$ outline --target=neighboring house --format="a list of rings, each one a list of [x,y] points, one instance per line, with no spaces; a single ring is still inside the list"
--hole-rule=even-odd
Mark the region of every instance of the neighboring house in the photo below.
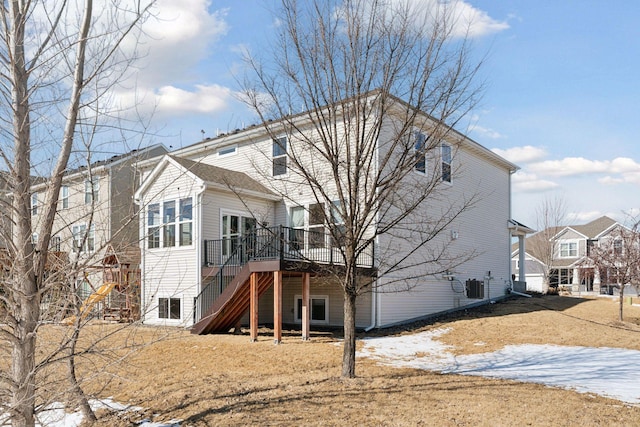
[[[239,322],[279,324],[301,324],[305,335],[305,312],[310,312],[310,324],[340,326],[343,322],[343,294],[340,286],[325,269],[313,268],[315,263],[329,266],[335,258],[335,242],[325,236],[321,212],[332,208],[317,203],[310,190],[303,185],[290,186],[281,178],[289,173],[287,151],[296,145],[296,133],[273,140],[262,126],[254,126],[200,142],[167,155],[160,160],[140,163],[145,178],[135,196],[141,207],[140,228],[141,237],[144,319],[147,324],[191,326],[196,333],[226,331]],[[455,251],[472,252],[476,255],[448,275],[420,277],[409,292],[387,292],[400,277],[376,277],[378,248],[407,244],[389,235],[381,235],[374,246],[358,260],[364,277],[373,277],[375,287],[357,300],[356,326],[360,328],[383,327],[503,297],[510,286],[510,177],[517,167],[484,147],[452,130],[449,135],[457,140],[455,153],[442,149],[443,157],[416,163],[415,179],[438,162],[443,161],[442,184],[453,201],[479,190],[482,194],[471,209],[462,213],[441,233],[442,239],[434,244],[446,244]],[[297,131],[306,132],[302,117]],[[429,207],[440,206],[434,200]]]
[[[585,263],[585,259],[590,255],[590,249],[609,236],[616,229],[623,226],[611,218],[604,216],[585,224],[555,227],[546,231],[542,230],[526,239],[525,262],[527,290],[537,292],[546,293],[545,272],[548,272],[550,287],[562,287],[573,292],[589,292],[600,293],[607,284],[602,281],[599,273]],[[512,248],[512,268],[515,272],[519,272],[521,266],[518,247],[514,244]]]
[[[95,162],[89,166],[67,171],[63,179],[58,200],[58,207],[53,225],[50,246],[50,256],[64,257],[72,265],[76,265],[75,272],[69,272],[77,278],[75,286],[83,299],[98,289],[104,281],[104,259],[115,259],[112,252],[123,253],[122,257],[139,259],[138,240],[137,207],[134,202],[133,195],[140,181],[140,176],[136,166],[139,161],[148,159],[168,153],[163,144],[149,147]],[[37,232],[42,213],[42,205],[48,180],[31,186],[31,215],[34,233],[32,239],[35,244],[40,237]],[[136,263],[135,270],[140,267]],[[135,254],[131,254],[132,248]]]

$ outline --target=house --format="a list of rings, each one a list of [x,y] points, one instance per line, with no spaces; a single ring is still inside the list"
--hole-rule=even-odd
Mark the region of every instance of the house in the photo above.
[[[113,256],[113,252],[122,253],[122,258],[139,260],[137,210],[133,196],[139,182],[139,173],[136,168],[137,162],[167,153],[167,149],[162,145],[154,145],[149,147],[95,162],[88,167],[82,167],[67,171],[63,179],[58,201],[58,207],[53,225],[49,256],[66,260],[64,268],[75,277],[75,286],[81,298],[86,298],[97,290],[106,279],[104,275],[105,266],[113,269],[112,261],[119,258]],[[42,214],[42,205],[48,181],[42,180],[31,186],[31,216],[34,233],[32,237],[33,244],[39,240],[38,230]],[[44,296],[43,300],[45,305],[65,298],[56,292],[64,292],[68,284],[52,287],[56,291]],[[56,315],[56,307],[46,307],[52,315]],[[137,254],[131,256],[131,248]],[[131,268],[140,269],[137,264]]]
[[[548,274],[549,286],[554,287],[560,286],[575,293],[580,292],[589,292],[600,293],[606,284],[602,282],[600,274],[587,264],[585,260],[590,254],[590,249],[609,236],[622,225],[607,216],[603,216],[585,224],[552,227],[534,234],[526,239],[525,261],[527,290],[537,292],[546,293],[545,274]],[[512,245],[512,269],[516,272],[520,271],[521,262],[519,247]]]
[[[258,323],[300,324],[305,335],[309,323],[327,326],[343,325],[343,292],[329,266],[341,267],[335,264],[336,240],[325,236],[332,207],[318,202],[308,185],[283,178],[294,175],[289,157],[303,136],[313,132],[304,114],[286,120],[297,124],[275,137],[269,131],[283,124],[277,120],[210,138],[166,155],[159,161],[140,162],[144,180],[135,195],[141,209],[140,222],[141,248],[143,321],[148,324],[192,327],[198,333],[226,331],[240,322],[254,326]],[[384,249],[395,247],[400,252],[410,244],[411,235],[399,238],[389,233],[380,236],[361,255],[357,263],[363,279],[371,282],[371,290],[357,298],[356,326],[363,329],[393,325],[503,297],[511,286],[510,250],[510,177],[517,167],[464,135],[449,129],[447,142],[443,142],[432,158],[416,157],[414,173],[407,180],[422,179],[430,168],[443,176],[438,182],[448,199],[431,201],[426,209],[445,209],[448,200],[459,200],[470,194],[478,195],[471,208],[462,212],[447,225],[433,245],[443,245],[455,253],[475,254],[447,274],[418,275],[418,269],[410,269],[392,276],[377,274]],[[372,154],[375,168],[393,124],[393,118],[388,118],[380,133],[377,153]],[[398,282],[410,278],[414,282],[405,292],[390,291]],[[425,128],[415,129],[416,141],[425,140]],[[434,119],[420,112],[424,124]],[[333,190],[329,184],[325,189],[330,195]],[[318,174],[324,173],[318,161]],[[394,257],[388,250],[385,256]]]

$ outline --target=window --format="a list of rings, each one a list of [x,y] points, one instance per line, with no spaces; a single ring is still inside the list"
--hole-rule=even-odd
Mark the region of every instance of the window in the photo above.
[[[147,214],[147,230],[148,248],[160,248],[160,204],[156,203],[148,205]]]
[[[85,204],[90,204],[94,202],[94,201],[98,201],[99,181],[97,177],[94,177],[90,180],[85,180]]]
[[[340,201],[334,201],[331,206],[331,220],[333,224],[334,237],[333,244],[335,246],[344,246],[345,241],[346,229],[341,213],[341,205]]]
[[[222,252],[224,256],[232,255],[240,243],[242,236],[246,236],[255,232],[257,224],[255,218],[246,216],[228,214],[224,214],[222,218],[222,235],[223,243]]]
[[[167,200],[160,203],[149,204],[147,210],[147,247],[151,249],[160,247],[167,248],[178,246],[190,246],[193,242],[193,215],[192,198],[187,198]]]
[[[38,235],[37,233],[33,233],[32,235],[31,242],[34,246],[38,244]]]
[[[568,242],[564,243],[560,243],[560,257],[563,258],[573,257],[577,257],[577,243],[575,242]]]
[[[451,169],[452,155],[451,146],[446,144],[442,144],[441,149],[442,171],[442,181],[451,183]]]
[[[613,242],[613,251],[615,255],[622,255],[623,251],[623,243],[621,239],[615,239]]]
[[[33,193],[31,196],[31,214],[33,215],[37,215],[38,213],[38,195],[37,193]]]
[[[66,184],[61,187],[61,200],[62,208],[64,209],[69,208],[69,188]]]
[[[424,134],[417,131],[415,135],[414,152],[414,167],[415,171],[424,174],[426,173],[426,141],[427,139]]]
[[[329,324],[329,305],[328,296],[322,296],[312,295],[310,298],[310,302],[309,306],[310,310],[310,322],[316,324]],[[296,322],[302,322],[302,297],[296,294],[295,298],[294,313]]]
[[[304,246],[304,242],[305,210],[303,206],[296,206],[291,208],[290,215],[290,225],[293,229],[289,238],[292,249],[296,250],[300,250]]]
[[[309,225],[308,229],[309,233],[309,248],[320,248],[325,247],[325,215],[324,211],[325,207],[323,203],[318,203],[309,205]]]
[[[51,238],[50,245],[50,250],[56,252],[60,252],[61,250],[61,240],[60,236],[54,236]]]
[[[220,157],[230,156],[236,154],[237,152],[237,145],[231,145],[233,146],[224,147],[218,150],[217,152],[217,156]]]
[[[554,269],[550,270],[549,277],[549,282],[552,287],[571,285],[573,282],[573,269],[560,268],[562,269]]]
[[[181,319],[181,298],[159,298],[158,301],[159,318],[164,319]]]
[[[93,252],[95,249],[95,228],[93,223],[87,232],[86,224],[78,224],[72,226],[73,247],[71,251],[80,253]]]
[[[273,140],[272,154],[273,160],[273,176],[283,175],[287,173],[287,137],[281,137]]]
[[[180,233],[179,246],[189,246],[192,244],[193,236],[193,213],[192,198],[184,198],[179,200],[180,206],[179,227]]]
[[[175,222],[176,216],[175,204],[175,200],[164,202],[163,207],[163,247],[171,247],[175,246],[176,240],[176,226]]]

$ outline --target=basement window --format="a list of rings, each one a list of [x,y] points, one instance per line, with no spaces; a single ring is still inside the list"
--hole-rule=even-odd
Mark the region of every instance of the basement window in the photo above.
[[[181,317],[181,298],[159,298],[158,301],[159,318],[162,319],[179,320]]]
[[[329,305],[328,296],[322,295],[310,295],[310,323],[315,324],[329,324]],[[302,323],[302,295],[296,295],[295,298],[294,310],[295,322]]]

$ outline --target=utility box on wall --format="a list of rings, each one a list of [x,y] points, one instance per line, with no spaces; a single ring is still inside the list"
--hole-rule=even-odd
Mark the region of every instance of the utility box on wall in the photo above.
[[[468,298],[475,299],[484,299],[484,281],[473,279],[468,279],[466,282],[466,294]]]

